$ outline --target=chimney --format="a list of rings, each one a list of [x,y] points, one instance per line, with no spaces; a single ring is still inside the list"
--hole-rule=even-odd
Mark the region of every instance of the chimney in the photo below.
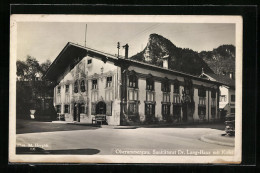
[[[127,44],[122,47],[125,48],[125,59],[129,58],[128,57],[128,53],[129,45]]]
[[[168,68],[168,63],[169,55],[165,55],[162,59],[163,59],[163,68],[169,69]]]

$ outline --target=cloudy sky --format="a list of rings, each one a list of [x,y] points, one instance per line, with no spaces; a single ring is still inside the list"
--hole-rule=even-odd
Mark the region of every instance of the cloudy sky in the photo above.
[[[18,59],[25,60],[27,55],[35,57],[40,63],[45,61],[48,59],[52,61],[54,60],[68,42],[73,42],[84,46],[86,23],[87,27],[86,45],[91,48],[113,54],[117,54],[117,42],[121,42],[121,46],[127,43],[129,44],[129,57],[143,50],[147,43],[150,34],[155,33],[159,34],[168,39],[178,47],[185,48],[189,48],[195,51],[210,50],[224,44],[231,44],[235,45],[235,24],[198,24],[164,23],[89,23],[51,22],[19,22],[17,30],[17,51]],[[124,51],[121,47],[120,54],[124,56]]]

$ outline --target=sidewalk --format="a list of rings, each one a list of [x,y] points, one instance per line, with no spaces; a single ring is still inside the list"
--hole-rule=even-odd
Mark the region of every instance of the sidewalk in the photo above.
[[[223,136],[224,132],[223,133],[211,134],[206,135],[202,136],[201,136],[200,140],[205,142],[210,143],[221,145],[234,147],[235,141],[235,137],[225,136]]]

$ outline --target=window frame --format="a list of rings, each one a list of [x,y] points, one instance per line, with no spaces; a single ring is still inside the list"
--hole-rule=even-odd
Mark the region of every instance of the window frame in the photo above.
[[[138,88],[138,79],[136,75],[137,74],[130,74],[128,77],[128,87],[133,88]]]
[[[57,94],[61,94],[61,87],[60,84],[57,88]]]
[[[67,84],[65,86],[65,93],[69,93],[69,90],[70,86],[71,85]],[[67,88],[67,86],[68,86],[68,87]]]
[[[92,89],[98,89],[98,80],[96,79],[92,79]],[[95,85],[94,82],[94,81],[96,81]]]
[[[78,93],[78,81],[77,79],[74,83],[74,93]]]
[[[86,86],[85,88],[86,84],[85,86],[85,80],[81,80],[80,84],[80,88],[81,92],[85,92],[86,90]],[[82,84],[83,84],[83,85],[82,86]]]
[[[70,111],[70,105],[69,104],[65,104],[64,107],[64,113],[68,113],[69,115]],[[66,108],[67,105],[67,110]]]
[[[111,76],[107,76],[106,85],[107,88],[112,87],[113,81],[113,77]],[[107,79],[110,79],[111,77],[111,81]]]
[[[155,84],[154,80],[150,77],[151,78],[147,78],[146,81],[146,90],[150,91],[154,91],[154,82]]]

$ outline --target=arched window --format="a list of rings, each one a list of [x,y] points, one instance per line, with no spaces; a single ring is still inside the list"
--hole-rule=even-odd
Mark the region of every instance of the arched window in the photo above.
[[[83,79],[80,84],[80,86],[81,92],[85,92],[85,81]]]
[[[76,80],[74,84],[74,93],[78,93],[78,80]]]

